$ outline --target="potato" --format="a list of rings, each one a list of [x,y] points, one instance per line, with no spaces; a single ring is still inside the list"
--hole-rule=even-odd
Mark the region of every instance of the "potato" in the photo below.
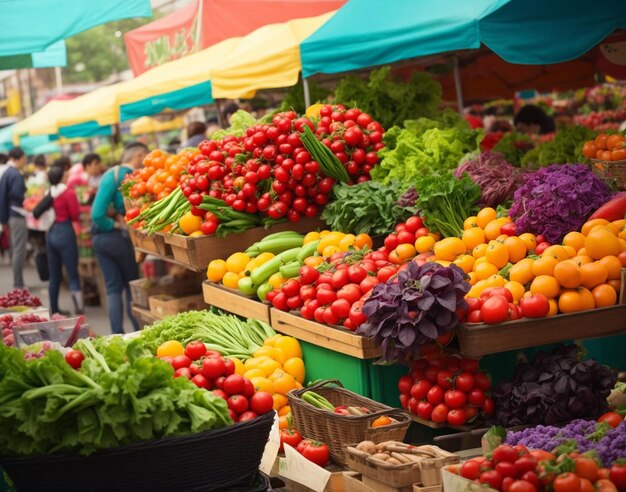
[[[375,454],[377,451],[376,444],[371,441],[361,441],[355,448],[359,450],[365,452],[369,454]]]

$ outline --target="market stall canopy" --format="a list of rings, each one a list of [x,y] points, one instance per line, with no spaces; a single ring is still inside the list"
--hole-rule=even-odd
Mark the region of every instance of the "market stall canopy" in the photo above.
[[[330,12],[319,16],[292,20],[282,23],[265,26],[242,38],[235,49],[215,67],[211,71],[211,78],[213,97],[232,99],[244,97],[252,97],[257,90],[295,86],[302,67],[300,61],[300,43],[331,18],[336,12]]]
[[[173,130],[182,128],[184,124],[183,118],[177,117],[168,121],[160,121],[154,118],[146,117],[142,117],[130,124],[130,133],[133,135],[138,135]]]
[[[244,36],[265,25],[284,22],[293,19],[317,16],[337,9],[343,5],[346,0],[196,0],[163,18],[129,32],[124,36],[131,69],[136,76],[159,65],[192,53],[196,47],[204,49],[230,38]],[[202,23],[197,23],[200,15]]]
[[[13,139],[14,129],[15,125],[10,125],[0,129],[0,152],[6,153],[14,146]]]
[[[90,123],[101,126],[111,125],[119,122],[119,108],[116,102],[118,94],[124,90],[125,82],[102,87],[69,101],[65,107],[63,112],[57,120],[58,127],[68,127],[81,124]],[[77,135],[64,135],[67,136],[79,136]]]
[[[56,135],[58,132],[58,126],[57,122],[72,100],[52,100],[36,112],[15,124],[13,139],[15,144],[20,144],[22,137],[36,135]]]
[[[0,70],[32,68],[65,67],[67,63],[66,43],[62,40],[54,43],[47,47],[44,51],[33,53],[20,54],[4,56],[0,56]]]
[[[145,116],[159,113],[167,109],[175,110],[184,109],[195,106],[213,103],[210,78],[211,67],[215,66],[219,61],[228,57],[230,52],[236,47],[241,38],[231,38],[211,47],[183,58],[166,63],[132,80],[125,83],[123,92],[118,95],[117,102],[120,106],[121,122]]]
[[[48,0],[44,2],[37,0],[0,0],[0,56],[5,56],[41,52],[47,49],[50,45],[98,25],[120,19],[135,17],[146,17],[151,15],[150,0]]]
[[[590,9],[587,0],[565,0],[546,2],[542,0],[452,0],[444,2],[404,0],[391,0],[384,2],[373,0],[349,0],[336,15],[301,44],[303,76],[307,77],[317,73],[337,73],[429,55],[460,50],[479,48],[482,43],[508,62],[519,64],[551,64],[575,59],[587,52],[619,27],[626,27],[626,2],[600,0]]]

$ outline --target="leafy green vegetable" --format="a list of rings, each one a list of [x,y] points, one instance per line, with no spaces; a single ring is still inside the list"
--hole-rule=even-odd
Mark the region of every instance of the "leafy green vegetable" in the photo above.
[[[193,340],[201,340],[211,349],[219,351],[223,355],[237,357],[243,359],[249,358],[262,346],[265,339],[276,334],[268,324],[252,319],[244,321],[235,316],[203,310],[204,311],[188,311],[164,319],[143,330],[140,337],[153,354],[160,344],[168,340],[176,340],[186,343]]]
[[[340,184],[333,188],[334,198],[325,208],[321,217],[329,226],[331,230],[338,230],[355,234],[365,233],[372,234],[382,234],[391,230],[396,224],[412,215],[411,210],[399,207],[395,204],[405,190],[393,184],[387,185],[377,182],[367,181],[351,186]]]
[[[401,81],[396,82],[392,79],[390,66],[386,66],[371,72],[369,82],[351,75],[341,80],[335,92],[335,101],[348,106],[357,106],[363,111],[368,113],[385,128],[403,124],[404,120],[422,117],[433,118],[437,115],[442,95],[441,85],[424,72],[414,72],[409,82]]]
[[[230,122],[230,128],[219,130],[212,134],[211,139],[214,140],[219,140],[229,135],[233,135],[239,137],[243,135],[248,127],[253,126],[257,123],[256,118],[249,113],[243,110],[238,110],[232,114]]]
[[[511,133],[504,135],[492,149],[493,152],[499,152],[503,154],[507,162],[517,167],[520,167],[522,158],[526,155],[527,152],[533,148],[534,144],[527,135],[515,132],[511,132]]]
[[[445,237],[457,237],[462,234],[464,220],[479,210],[476,204],[481,195],[480,187],[473,182],[471,178],[466,176],[461,179],[455,178],[451,171],[426,174],[418,180],[416,184],[418,195],[416,202],[416,206],[425,217],[427,226],[432,230],[438,231]]]
[[[455,169],[465,154],[477,150],[483,135],[481,131],[471,130],[467,122],[460,117],[454,111],[447,109],[435,119],[422,118],[405,121],[404,128],[394,127],[385,132],[384,140],[386,147],[379,151],[381,161],[371,172],[373,180],[385,183],[398,182],[401,187],[410,188],[423,175],[433,171]]]
[[[595,138],[595,133],[591,130],[585,127],[577,125],[572,125],[563,128],[557,132],[553,140],[544,142],[539,144],[525,155],[521,160],[522,167],[531,168],[537,168],[554,164],[558,164],[584,162],[584,158],[582,154],[582,148],[585,141]]]
[[[79,371],[72,369],[59,351],[48,351],[43,358],[24,360],[21,351],[0,344],[0,359],[2,370],[0,382],[0,455],[24,455],[60,452],[79,452],[87,455],[97,450],[115,447],[145,440],[209,430],[231,424],[226,402],[207,391],[198,388],[186,378],[173,378],[173,369],[168,363],[152,356],[143,341],[136,339],[129,342],[116,337],[107,342],[83,340],[78,345],[86,357]],[[113,361],[109,367],[106,357],[110,356]]]

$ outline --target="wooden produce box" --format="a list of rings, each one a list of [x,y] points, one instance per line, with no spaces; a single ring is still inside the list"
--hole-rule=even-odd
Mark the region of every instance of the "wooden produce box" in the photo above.
[[[135,249],[145,253],[155,255],[164,258],[171,258],[173,255],[171,246],[166,241],[167,234],[157,232],[153,234],[149,234],[143,231],[137,230],[135,232]]]
[[[145,309],[134,304],[132,306],[132,312],[135,317],[139,323],[141,329],[152,324],[161,319],[154,315],[149,309]]]
[[[260,301],[258,298],[246,296],[237,291],[209,281],[205,281],[202,286],[205,303],[216,308],[247,318],[252,318],[270,324],[270,306]]]
[[[457,474],[449,470],[454,469],[458,469],[459,465],[451,465],[453,466],[443,468],[441,472],[442,476],[443,492],[496,492],[494,489],[464,478]]]
[[[131,297],[134,304],[145,309],[149,309],[149,297],[162,294],[185,296],[199,293],[201,279],[190,276],[183,276],[181,277],[171,277],[171,282],[161,279],[158,281],[147,279],[138,279],[129,282],[131,293]]]
[[[373,479],[355,472],[346,472],[344,475],[344,488],[345,492],[413,492],[413,486],[395,487]]]
[[[334,327],[307,320],[299,316],[271,308],[270,313],[271,325],[276,331],[327,349],[361,359],[369,359],[381,357],[382,350],[371,340],[356,334],[349,330],[339,327]]]
[[[79,276],[84,277],[96,277],[100,272],[99,266],[95,257],[79,257],[78,268]]]
[[[137,232],[131,225],[128,229],[129,237],[134,248],[138,246],[137,233]]]
[[[626,304],[619,305],[567,314],[561,314],[546,318],[517,320],[495,325],[481,325],[465,324],[461,325],[457,331],[461,353],[465,356],[474,358],[490,354],[561,342],[566,340],[602,337],[626,333]]]
[[[184,297],[178,297],[178,298],[167,295],[157,295],[149,297],[150,312],[155,316],[161,318],[178,314],[178,313],[193,310],[199,310],[207,308],[202,295],[195,295]]]
[[[210,261],[221,258],[225,259],[235,252],[244,251],[254,243],[273,233],[291,230],[302,233],[323,229],[327,225],[318,218],[306,218],[296,223],[288,222],[277,224],[269,228],[259,227],[253,228],[239,234],[233,234],[222,238],[215,236],[204,236],[191,238],[186,236],[175,234],[164,238],[170,246],[175,260],[195,271],[205,271]]]

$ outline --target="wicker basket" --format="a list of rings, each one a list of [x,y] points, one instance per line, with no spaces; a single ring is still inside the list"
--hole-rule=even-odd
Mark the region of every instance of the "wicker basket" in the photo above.
[[[346,448],[356,442],[370,440],[376,443],[392,440],[397,441],[403,441],[411,421],[410,416],[403,410],[390,407],[342,388],[340,382],[336,380],[322,381],[307,388],[291,391],[287,394],[293,417],[294,425],[305,437],[317,439],[328,444],[332,461],[342,465],[346,465]],[[324,397],[334,405],[358,406],[368,408],[372,413],[361,416],[346,416],[319,409],[302,400],[300,396],[307,391],[314,391]],[[392,417],[398,422],[385,426],[372,428],[371,424],[378,417],[384,415]]]
[[[213,431],[149,441],[98,452],[87,457],[76,454],[47,455],[32,457],[0,457],[0,465],[10,477],[18,491],[57,491],[61,492],[106,491],[110,492],[148,490],[152,492],[161,491],[200,491],[223,490],[231,487],[235,489],[248,479],[252,479],[257,472],[274,418],[274,411],[253,420]]]
[[[595,173],[603,179],[614,181],[618,190],[622,191],[626,190],[626,160],[612,161],[594,160],[592,162],[592,168]]]

